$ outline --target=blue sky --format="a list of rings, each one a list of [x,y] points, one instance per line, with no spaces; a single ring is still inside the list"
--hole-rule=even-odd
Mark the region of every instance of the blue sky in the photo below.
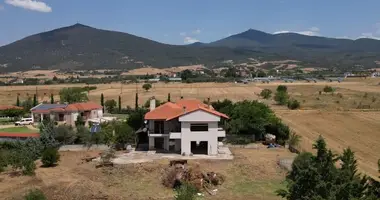
[[[77,22],[99,28],[126,32],[165,43],[176,44],[183,44],[197,41],[206,42],[214,41],[224,37],[244,31],[250,28],[272,33],[289,31],[303,34],[355,39],[361,37],[380,38],[380,0],[0,0],[0,45],[4,45],[29,35],[77,23]]]

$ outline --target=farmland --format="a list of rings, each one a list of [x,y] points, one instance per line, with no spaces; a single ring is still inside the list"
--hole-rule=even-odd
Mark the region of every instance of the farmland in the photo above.
[[[379,149],[380,143],[379,137],[380,123],[380,79],[369,79],[348,79],[341,83],[333,82],[326,82],[308,83],[304,81],[292,83],[274,82],[268,83],[251,83],[247,84],[237,83],[194,83],[190,84],[180,83],[154,83],[149,91],[144,91],[142,87],[143,83],[135,84],[123,84],[119,83],[92,85],[98,88],[89,92],[89,100],[96,102],[100,102],[100,94],[104,94],[105,100],[116,99],[120,94],[122,101],[122,107],[134,106],[136,90],[139,95],[139,104],[141,105],[154,95],[158,100],[166,101],[169,92],[173,101],[177,100],[182,96],[186,98],[197,98],[203,100],[209,98],[213,101],[227,98],[235,101],[246,100],[259,100],[265,102],[274,109],[278,116],[282,118],[296,133],[302,136],[301,149],[311,151],[311,144],[321,134],[327,141],[328,147],[333,149],[336,153],[340,153],[343,148],[351,147],[356,153],[359,163],[359,168],[370,175],[377,176],[376,163],[380,153]],[[302,109],[293,111],[284,106],[277,106],[273,100],[263,100],[258,95],[262,89],[270,89],[274,92],[279,84],[287,85],[290,97],[300,100]],[[17,94],[22,101],[36,93],[36,86],[9,86],[0,88],[0,99],[3,104],[15,104]],[[84,87],[84,84],[73,84],[71,85],[55,85],[37,86],[39,101],[50,101],[50,94],[54,94],[54,99],[59,100],[59,90],[64,87]],[[333,93],[326,93],[322,90],[327,84],[335,89]],[[240,188],[240,192],[249,191]],[[273,183],[264,183],[269,185]]]

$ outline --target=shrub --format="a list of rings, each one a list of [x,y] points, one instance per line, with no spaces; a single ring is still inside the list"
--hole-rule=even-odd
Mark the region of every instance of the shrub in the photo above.
[[[260,96],[261,96],[265,99],[269,99],[271,97],[272,91],[268,89],[265,89],[261,91]]]
[[[280,85],[278,86],[276,91],[279,92],[287,92],[287,86],[283,85]]]
[[[276,92],[275,97],[274,95],[274,100],[280,105],[286,105],[287,101],[288,103],[289,95],[288,96],[287,92],[281,91],[280,92]]]
[[[330,86],[325,86],[323,90],[325,93],[333,92],[333,88]]]
[[[149,91],[152,87],[153,86],[149,83],[147,83],[142,86],[142,87],[145,91]]]
[[[58,149],[54,148],[48,148],[43,151],[41,160],[43,164],[44,167],[51,167],[57,164],[57,163],[60,159],[60,156],[58,152]]]
[[[198,190],[192,185],[188,183],[183,183],[180,187],[175,190],[176,194],[175,199],[178,200],[195,200],[195,195],[197,194]]]
[[[287,105],[289,109],[294,110],[300,108],[300,102],[295,99],[290,99],[292,100],[288,101],[288,105]]]
[[[368,93],[366,91],[365,94],[364,93],[363,98],[367,98],[368,97]]]
[[[55,137],[55,138],[59,143],[64,144],[73,144],[76,139],[76,134],[72,126],[66,125],[60,125],[56,127],[54,127]]]
[[[340,98],[343,98],[343,95],[340,93],[339,93],[336,95]]]
[[[319,91],[319,95],[323,94],[322,93],[322,91]]]
[[[37,189],[33,189],[35,190],[30,190],[24,197],[25,200],[47,200],[47,199],[41,190]]]

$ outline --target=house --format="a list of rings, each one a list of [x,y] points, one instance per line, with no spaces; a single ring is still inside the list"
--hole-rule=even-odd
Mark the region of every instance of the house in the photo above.
[[[49,118],[58,122],[58,123],[62,123],[74,126],[77,119],[78,115],[81,115],[86,122],[91,119],[103,118],[103,107],[95,103],[89,102],[81,102],[83,103],[63,104],[40,104],[32,108],[31,111],[34,122],[42,121],[44,118],[51,117]]]
[[[155,108],[155,98],[152,98],[150,102],[150,111],[145,116],[145,118],[148,130],[147,132],[148,136],[149,149],[169,151],[169,144],[174,142],[174,151],[179,152],[183,155],[197,154],[218,155],[218,138],[222,138],[225,137],[225,131],[217,126],[223,117],[228,119],[228,116],[222,113],[216,111],[210,106],[205,104],[198,100],[188,99],[189,100],[182,99],[174,103],[172,102],[168,102]]]

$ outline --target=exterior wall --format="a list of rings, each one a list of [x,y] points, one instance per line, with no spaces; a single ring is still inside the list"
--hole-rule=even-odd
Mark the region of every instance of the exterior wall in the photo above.
[[[99,118],[103,117],[103,113],[102,109],[98,109],[96,110],[92,110],[90,115],[89,118],[91,119],[95,118]]]
[[[182,122],[181,125],[181,131],[182,135],[181,140],[181,154],[186,153],[184,154],[189,155],[191,152],[191,142],[193,141],[197,142],[197,144],[202,141],[207,141],[208,143],[208,154],[211,155],[216,155],[218,152],[218,122],[208,122],[208,132],[191,132],[190,127],[191,123],[198,123],[196,122]]]
[[[189,155],[191,152],[191,142],[197,142],[198,145],[199,142],[206,141],[208,144],[208,155],[214,155],[218,154],[218,122],[220,121],[220,117],[206,112],[201,110],[197,110],[199,111],[192,112],[178,118],[178,120],[164,121],[164,133],[160,133],[161,134],[170,134],[170,132],[181,132],[181,139],[175,140],[175,151],[181,151],[181,154]],[[197,123],[208,123],[208,131],[202,132],[192,132],[190,128],[192,123],[193,125]],[[149,134],[159,134],[157,130],[154,130],[154,120],[149,120],[148,123]],[[164,148],[168,150],[169,148],[169,137],[166,135],[156,136],[157,137],[164,137]],[[149,136],[149,144],[150,150],[154,148],[154,136]]]

